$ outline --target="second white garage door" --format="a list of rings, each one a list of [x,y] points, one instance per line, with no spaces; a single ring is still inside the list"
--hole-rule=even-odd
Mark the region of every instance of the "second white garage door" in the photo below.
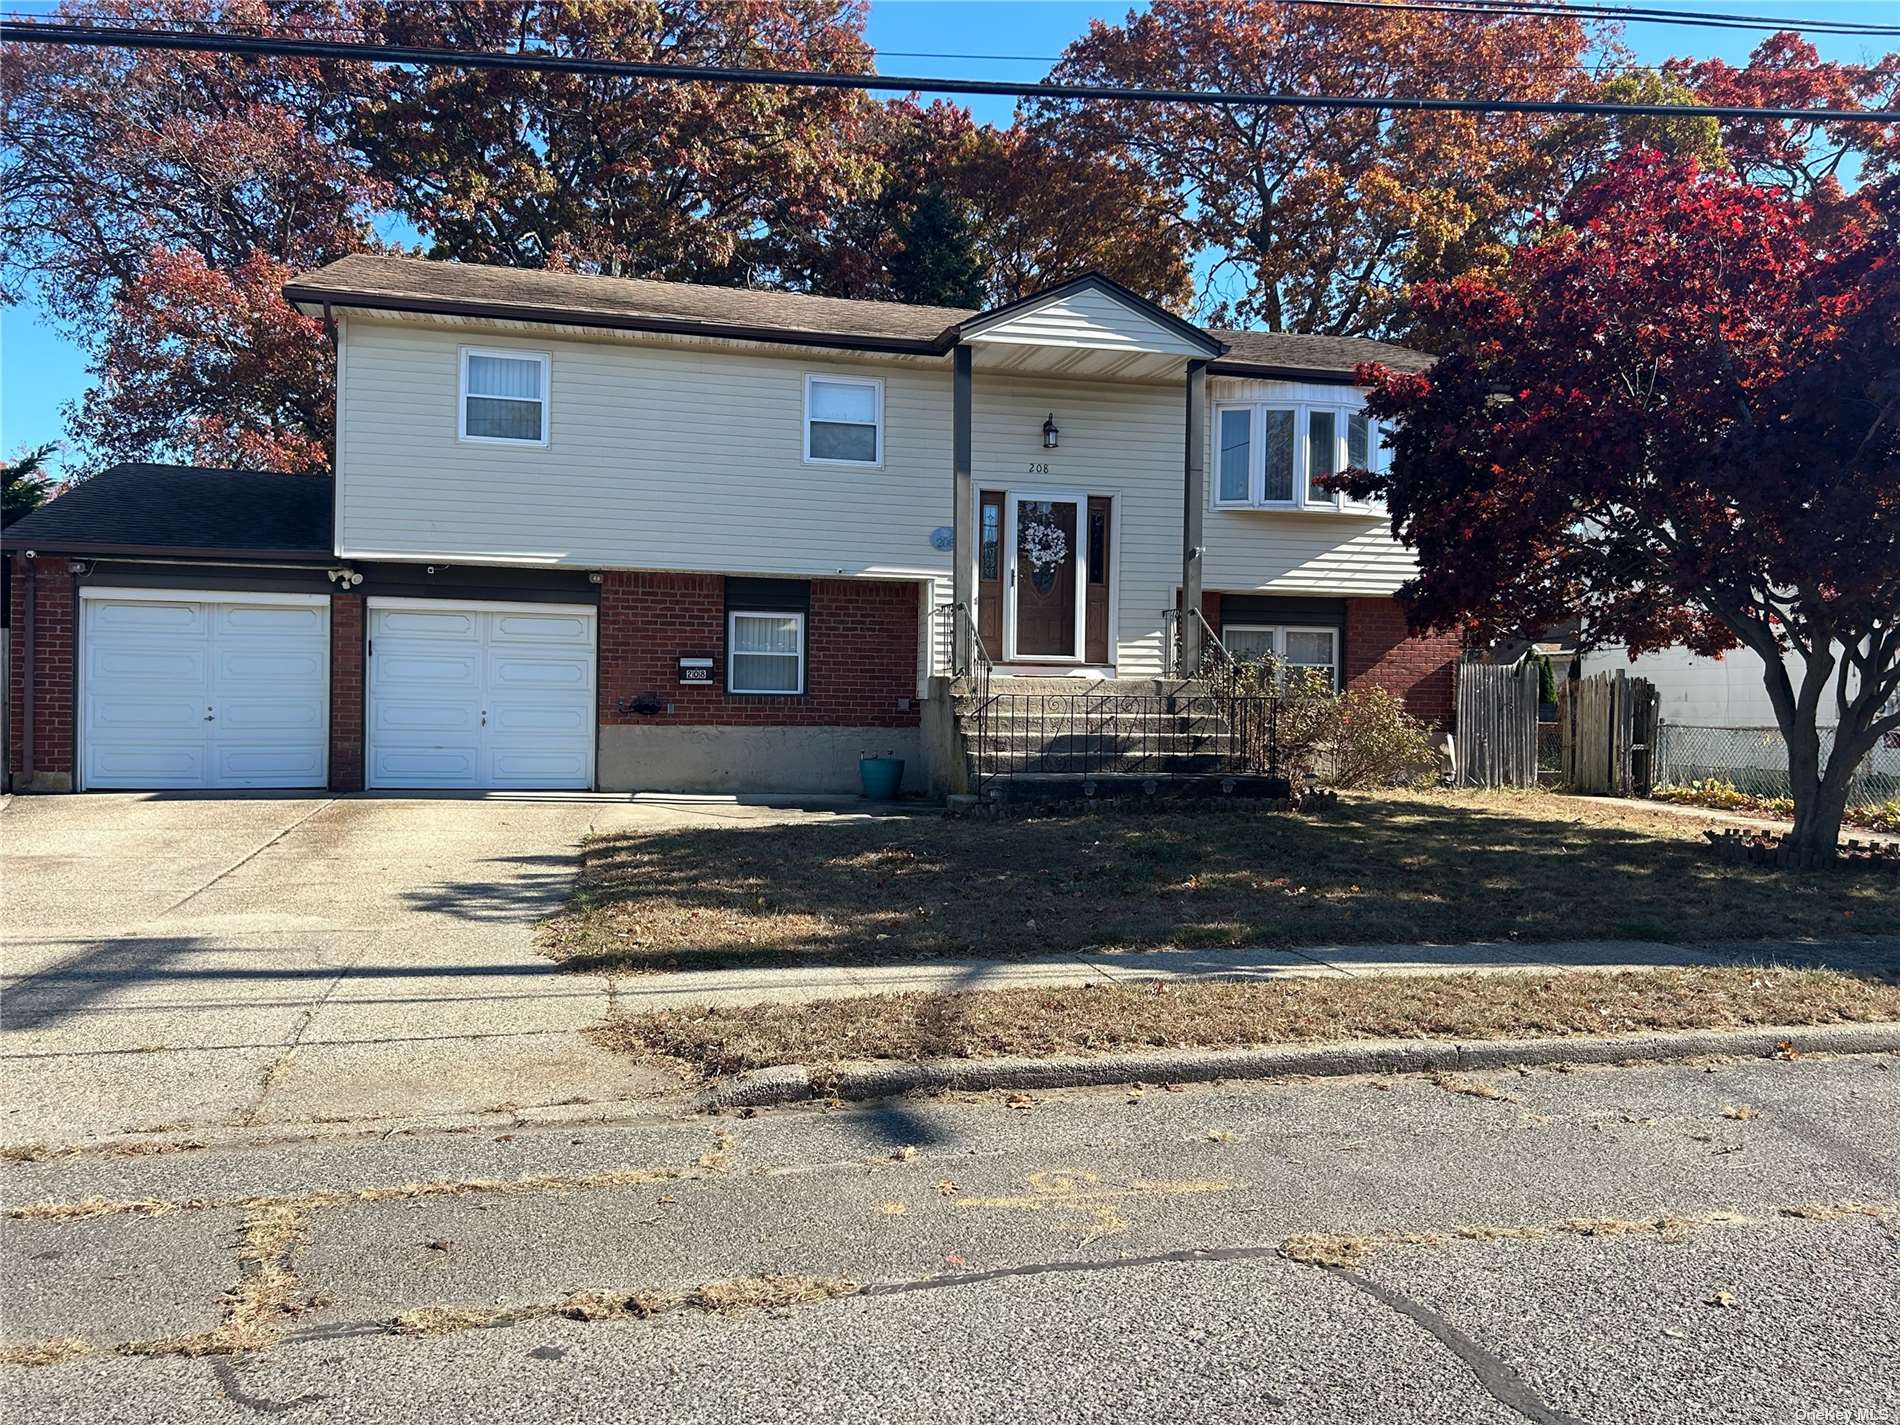
[[[367,784],[381,788],[473,788],[584,789],[592,787],[595,737],[595,610],[585,606],[372,599],[369,603]]]

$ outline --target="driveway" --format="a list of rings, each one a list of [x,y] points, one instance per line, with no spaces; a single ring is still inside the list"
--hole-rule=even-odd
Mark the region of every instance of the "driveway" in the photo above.
[[[668,1078],[594,1047],[576,1031],[602,1018],[611,992],[605,979],[559,972],[534,949],[534,925],[566,896],[579,841],[588,831],[735,819],[777,820],[800,813],[700,799],[659,800],[579,795],[398,798],[128,794],[12,799],[0,813],[4,853],[0,937],[5,956],[0,1036],[7,1086],[0,1108],[0,1142],[61,1144],[126,1133],[283,1129],[316,1123],[429,1120],[488,1111],[648,1099],[673,1087]]]

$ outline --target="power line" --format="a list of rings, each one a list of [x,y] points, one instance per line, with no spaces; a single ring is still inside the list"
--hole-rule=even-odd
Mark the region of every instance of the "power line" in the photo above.
[[[1342,96],[1019,82],[923,76],[886,76],[868,73],[689,65],[521,53],[463,50],[87,26],[0,23],[0,41],[223,53],[261,57],[291,57],[350,62],[544,72],[667,82],[738,84],[898,93],[925,92],[1084,101],[1167,103],[1235,108],[1302,108],[1382,112],[1414,111],[1747,119],[1900,123],[1900,111],[1803,109],[1741,106],[1642,104],[1390,96]]]
[[[1809,33],[1872,36],[1900,36],[1900,26],[1844,21],[1801,20],[1703,11],[1682,11],[1659,8],[1595,4],[1542,3],[1537,0],[1407,0],[1397,3],[1387,0],[1276,0],[1279,4],[1328,8],[1405,10],[1557,18],[1584,18],[1614,20],[1630,23],[1679,25],[1685,27],[1766,30],[1798,30]]]

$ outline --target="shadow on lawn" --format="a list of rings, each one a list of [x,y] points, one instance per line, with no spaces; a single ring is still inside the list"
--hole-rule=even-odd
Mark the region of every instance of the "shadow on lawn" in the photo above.
[[[1800,876],[1724,865],[1707,856],[1701,841],[1522,810],[1395,798],[1349,803],[1328,814],[1112,815],[999,823],[924,819],[867,825],[779,826],[610,835],[588,843],[574,901],[546,930],[549,952],[572,968],[670,970],[822,964],[895,964],[924,959],[993,958],[1142,949],[1429,942],[1637,939],[1687,942],[1900,934],[1900,900],[1885,873],[1854,869]]]

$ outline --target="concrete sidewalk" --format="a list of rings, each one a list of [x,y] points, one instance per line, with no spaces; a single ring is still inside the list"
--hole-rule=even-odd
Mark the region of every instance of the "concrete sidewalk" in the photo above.
[[[1576,941],[1529,944],[1504,943],[1331,945],[1285,949],[1260,948],[1163,950],[1020,960],[944,960],[885,966],[800,966],[777,969],[736,969],[617,976],[613,982],[616,1008],[636,1012],[704,1006],[802,1002],[888,993],[1047,988],[1205,978],[1239,980],[1469,973],[1544,973],[1585,970],[1637,971],[1672,967],[1750,965],[1827,968],[1900,980],[1900,936],[1831,941],[1754,941],[1683,945],[1641,941]]]

